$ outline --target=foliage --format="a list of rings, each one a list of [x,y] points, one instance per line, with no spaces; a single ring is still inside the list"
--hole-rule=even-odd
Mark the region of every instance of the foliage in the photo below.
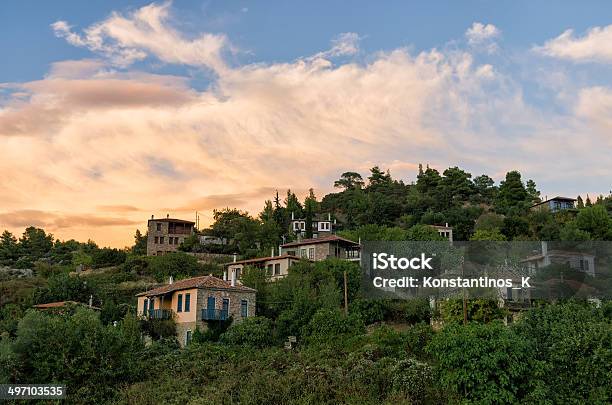
[[[239,345],[254,348],[259,348],[271,345],[274,341],[271,337],[272,327],[272,323],[268,318],[262,317],[252,317],[241,320],[243,321],[234,324],[226,330],[227,331],[220,336],[220,341],[226,344],[233,345]]]
[[[149,262],[145,271],[154,277],[158,282],[166,282],[170,276],[174,277],[175,279],[191,277],[201,273],[204,269],[197,261],[196,257],[180,252],[148,257]]]

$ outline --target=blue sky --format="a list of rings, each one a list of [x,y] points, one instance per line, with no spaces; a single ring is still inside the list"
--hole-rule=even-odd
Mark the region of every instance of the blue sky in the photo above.
[[[151,214],[191,217],[197,209],[208,222],[213,209],[231,206],[257,213],[275,191],[290,188],[303,196],[311,186],[320,196],[333,190],[332,183],[344,171],[357,171],[365,175],[376,164],[406,182],[414,181],[419,162],[441,170],[457,165],[476,176],[485,173],[500,182],[508,170],[519,170],[525,180],[534,178],[544,197],[609,194],[612,185],[612,7],[608,2],[486,2],[482,1],[410,2],[211,2],[177,0],[173,2],[107,1],[0,2],[0,170],[5,174],[0,186],[0,225],[18,233],[25,225],[40,225],[61,237],[94,238],[104,244],[123,245]]]
[[[511,51],[524,50],[558,35],[570,27],[580,33],[593,26],[604,26],[612,22],[612,7],[608,1],[577,2],[573,1],[544,2],[524,1],[452,1],[422,2],[388,1],[382,5],[377,2],[365,1],[344,2],[338,1],[272,1],[258,2],[236,1],[181,1],[173,2],[173,11],[185,31],[195,33],[206,31],[226,33],[233,42],[251,53],[239,56],[241,62],[259,62],[289,61],[304,55],[311,55],[327,47],[331,38],[343,32],[354,32],[363,37],[361,45],[366,52],[408,47],[417,51],[443,46],[454,39],[461,38],[466,28],[476,21],[492,23],[504,33],[503,47]],[[70,45],[53,35],[50,25],[57,20],[66,20],[76,27],[83,28],[107,16],[114,11],[129,11],[150,3],[150,1],[119,1],[109,0],[40,2],[41,1],[0,2],[0,46],[4,60],[0,67],[0,77],[4,81],[25,81],[40,78],[46,73],[51,63],[60,60],[88,57],[88,52]]]

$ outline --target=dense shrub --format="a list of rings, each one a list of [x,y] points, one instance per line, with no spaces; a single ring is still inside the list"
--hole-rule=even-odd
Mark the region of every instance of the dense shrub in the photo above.
[[[221,335],[220,340],[223,343],[233,345],[242,345],[254,348],[265,347],[273,344],[272,331],[272,323],[268,318],[260,317],[250,317],[252,318],[247,318],[229,327],[227,331]]]
[[[392,388],[393,393],[398,394],[413,403],[421,403],[425,402],[428,392],[433,385],[433,372],[431,366],[425,363],[409,358],[401,360],[393,367]]]
[[[355,335],[363,333],[364,329],[363,321],[357,316],[345,316],[339,309],[321,309],[315,313],[309,323],[305,326],[302,334],[308,343],[326,343],[334,341],[341,337]]]

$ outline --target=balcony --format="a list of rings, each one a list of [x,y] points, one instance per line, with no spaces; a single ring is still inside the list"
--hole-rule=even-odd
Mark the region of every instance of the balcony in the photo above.
[[[150,310],[148,311],[148,315],[149,319],[159,319],[163,320],[172,318],[172,311],[168,309],[153,309],[155,310]]]
[[[211,308],[209,309],[205,308],[201,310],[201,319],[204,320],[218,320],[223,321],[228,320],[229,316],[228,311],[227,309],[217,309]]]

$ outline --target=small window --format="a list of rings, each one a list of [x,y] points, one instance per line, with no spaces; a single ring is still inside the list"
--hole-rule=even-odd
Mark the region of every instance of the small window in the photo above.
[[[300,228],[301,230],[305,230],[305,222],[300,222]]]
[[[157,223],[156,225],[156,229],[157,231],[161,231],[162,229],[162,225],[161,223]]]
[[[236,279],[240,279],[241,275],[241,269],[239,268],[235,270],[235,277]]]
[[[307,253],[306,249],[301,249],[301,256],[302,258],[306,258],[307,257]]]
[[[186,293],[185,295],[184,312],[190,312],[190,293]]]
[[[159,237],[155,236],[157,237],[154,237],[154,243],[157,244],[159,243]]]
[[[160,241],[159,242],[160,244],[164,244],[164,237],[160,237],[159,239]]]
[[[314,256],[315,250],[314,248],[309,248],[308,254],[308,258],[311,260],[314,260]]]
[[[280,263],[276,263],[274,266],[274,275],[280,275],[281,273],[281,267]]]
[[[298,231],[300,229],[299,222],[293,222],[293,229],[294,231]]]
[[[248,301],[246,300],[241,300],[241,315],[244,319],[244,317],[248,317]]]
[[[182,294],[178,294],[177,305],[177,312],[182,312],[183,302],[183,296]]]
[[[274,265],[270,264],[268,265],[267,266],[267,274],[269,275],[273,275],[273,266]]]

